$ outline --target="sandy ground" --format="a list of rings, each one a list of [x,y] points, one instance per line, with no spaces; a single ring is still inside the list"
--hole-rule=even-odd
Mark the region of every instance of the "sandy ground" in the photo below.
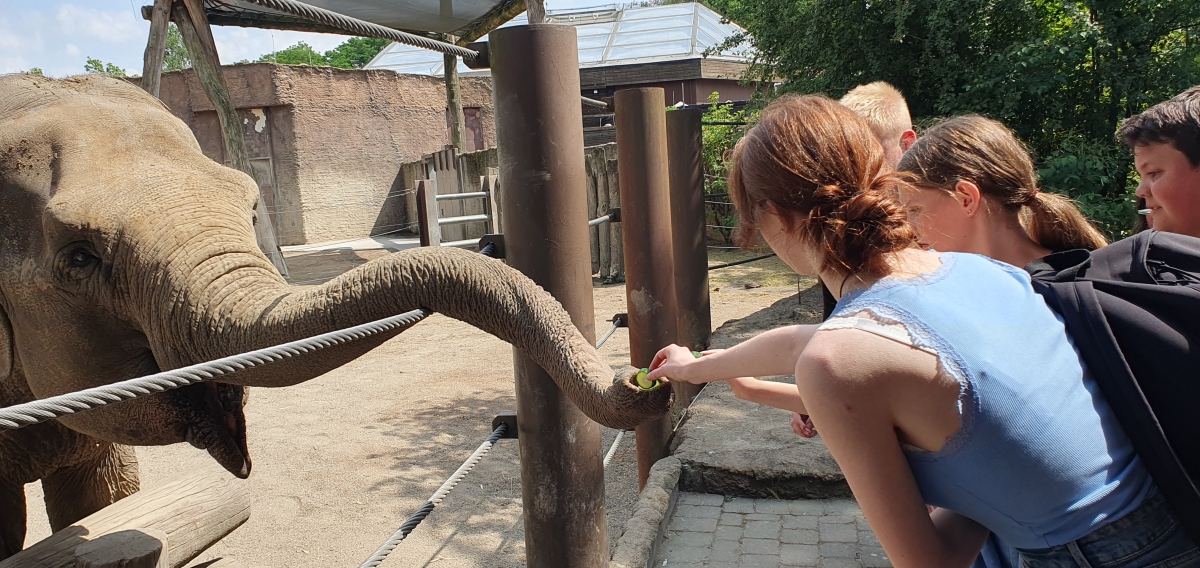
[[[254,389],[247,410],[253,473],[247,482],[255,500],[251,520],[190,564],[195,567],[217,558],[231,558],[246,567],[322,568],[360,564],[411,515],[488,435],[494,414],[515,409],[510,346],[461,322],[435,315],[358,360],[308,383],[285,389]],[[517,441],[503,439],[453,493],[401,545],[384,566],[402,567],[504,567],[525,565]],[[755,312],[797,292],[797,278],[775,258],[715,272],[711,283],[713,327]],[[605,476],[610,543],[614,545],[637,497],[635,443],[631,432],[625,436]],[[183,443],[173,446],[138,449],[143,486],[152,486],[199,469],[221,470],[207,454]],[[289,255],[293,281],[319,282],[384,252],[343,250]],[[595,287],[596,330],[599,336],[609,328],[606,318],[625,309],[624,286]],[[49,535],[38,484],[26,487],[31,510],[28,544]],[[620,329],[602,350],[614,365],[628,363],[628,333]],[[712,264],[752,255],[722,252],[711,259]],[[604,451],[616,432],[604,429]]]

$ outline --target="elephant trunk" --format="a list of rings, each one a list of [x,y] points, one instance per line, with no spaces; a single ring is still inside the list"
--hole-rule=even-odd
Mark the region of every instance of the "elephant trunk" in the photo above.
[[[170,362],[172,367],[274,345],[356,325],[423,307],[470,324],[518,347],[538,363],[582,412],[597,422],[613,428],[631,428],[668,410],[671,389],[641,391],[631,380],[635,371],[630,367],[614,377],[614,373],[576,327],[557,300],[518,271],[501,262],[454,248],[419,248],[376,259],[315,288],[294,288],[258,269],[236,276],[236,271],[226,272],[203,293],[208,304],[186,308],[198,317],[172,332],[190,337],[176,351],[184,360]],[[223,382],[247,386],[286,386],[303,382],[346,363],[397,334],[403,329],[229,376]]]

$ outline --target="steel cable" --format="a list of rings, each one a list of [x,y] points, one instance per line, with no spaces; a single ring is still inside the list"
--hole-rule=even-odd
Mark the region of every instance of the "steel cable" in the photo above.
[[[444,42],[397,30],[340,14],[318,7],[291,0],[244,0],[250,3],[340,29],[355,35],[380,38],[473,60],[478,56],[478,52]]]
[[[626,430],[619,430],[603,460],[603,467],[607,468],[614,456],[620,442],[625,434]]]
[[[370,558],[360,565],[360,568],[374,568],[380,565],[408,534],[425,519],[490,450],[495,443],[502,437],[507,429],[507,424],[500,424],[492,433],[475,451],[419,509],[403,523],[397,531],[382,545],[375,552]]]
[[[194,365],[67,394],[51,397],[0,409],[0,431],[21,428],[63,416],[122,401],[179,388],[213,379],[242,370],[259,367],[294,356],[375,335],[401,327],[413,325],[431,314],[430,310],[420,308],[405,313],[340,330]]]
[[[614,320],[613,324],[603,337],[596,342],[596,348],[598,349],[604,345],[608,340],[616,331],[620,327],[620,323]]]

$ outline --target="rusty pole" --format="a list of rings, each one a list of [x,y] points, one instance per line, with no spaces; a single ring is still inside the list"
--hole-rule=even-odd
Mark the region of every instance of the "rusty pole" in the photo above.
[[[666,114],[669,162],[675,287],[678,310],[678,343],[696,350],[707,349],[711,334],[711,320],[705,233],[705,219],[702,120],[702,112],[698,109],[680,109]]]
[[[552,294],[569,312],[575,324],[589,341],[595,340],[593,304],[576,30],[571,25],[534,24],[494,30],[490,35],[490,59],[494,88],[502,208],[507,261]],[[578,411],[542,369],[521,352],[514,353],[527,565],[532,568],[571,567],[602,568],[609,563],[600,426]]]
[[[676,340],[676,307],[674,281],[665,102],[663,88],[635,88],[616,91],[615,97],[619,185],[621,202],[631,363],[636,367],[648,367],[657,351]],[[636,427],[639,485],[643,488],[654,462],[666,456],[671,423],[669,416]]]

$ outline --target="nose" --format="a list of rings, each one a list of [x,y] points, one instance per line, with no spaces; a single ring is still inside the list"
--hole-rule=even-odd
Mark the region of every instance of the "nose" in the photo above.
[[[1149,185],[1144,178],[1139,182],[1139,183],[1135,190],[1135,196],[1143,199],[1148,198],[1150,194]]]

